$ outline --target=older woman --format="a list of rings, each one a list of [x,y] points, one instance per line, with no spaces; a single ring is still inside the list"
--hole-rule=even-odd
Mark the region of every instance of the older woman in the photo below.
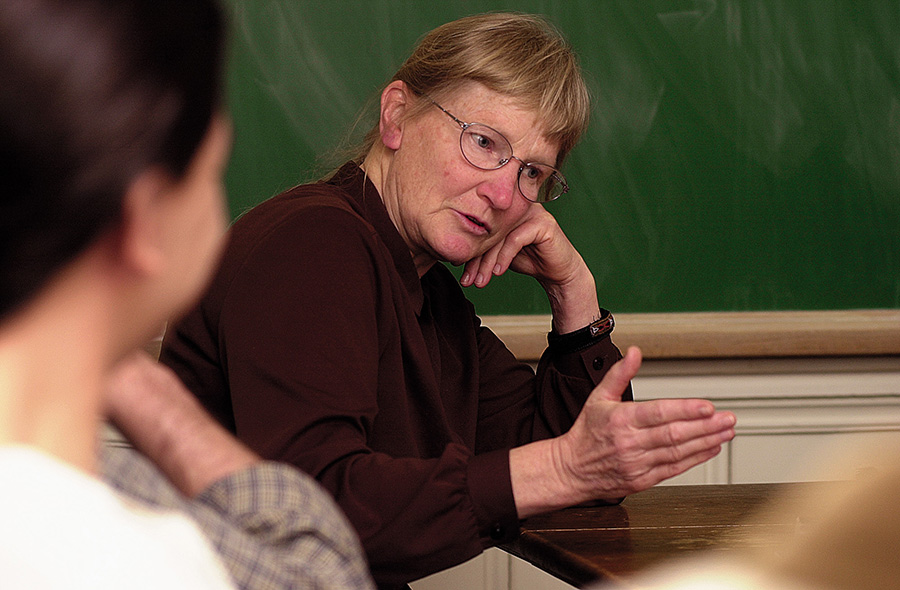
[[[712,457],[733,434],[734,417],[699,399],[621,404],[640,363],[640,351],[630,350],[623,361],[610,340],[613,317],[599,306],[592,273],[541,203],[562,196],[569,188],[559,168],[586,125],[590,104],[574,55],[559,34],[540,18],[517,14],[485,14],[449,23],[428,34],[381,94],[379,120],[360,156],[324,182],[298,187],[256,206],[234,225],[224,263],[199,308],[166,334],[162,357],[217,416],[260,454],[291,462],[316,476],[334,495],[360,534],[377,582],[386,589],[466,560],[491,545],[516,537],[519,518],[592,499],[614,499],[645,488]],[[443,261],[465,266],[461,284],[482,286],[509,269],[535,277],[546,288],[553,315],[553,330],[536,374],[518,361],[480,321]]]

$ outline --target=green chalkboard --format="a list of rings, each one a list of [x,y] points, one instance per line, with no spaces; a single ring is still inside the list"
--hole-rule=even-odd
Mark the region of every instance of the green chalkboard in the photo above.
[[[601,304],[618,312],[817,310],[900,308],[900,2],[882,0],[732,1],[700,0],[412,1],[382,0],[230,0],[228,6],[234,28],[228,95],[237,133],[227,184],[233,215],[289,186],[314,178],[339,161],[319,158],[333,152],[353,130],[358,114],[399,66],[420,36],[438,24],[475,12],[508,9],[545,14],[567,35],[579,54],[595,99],[591,129],[564,167],[573,190],[549,206],[596,275]],[[481,314],[543,314],[549,310],[541,289],[529,278],[506,275],[470,296]],[[374,120],[366,118],[355,127],[361,134]]]

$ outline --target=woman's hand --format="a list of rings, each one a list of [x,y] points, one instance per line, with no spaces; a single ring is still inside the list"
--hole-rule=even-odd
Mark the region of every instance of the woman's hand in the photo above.
[[[675,399],[628,403],[621,403],[621,392],[636,373],[641,361],[640,349],[632,347],[589,397],[573,427],[560,440],[560,464],[565,466],[572,484],[592,496],[608,499],[620,497],[643,490],[710,459],[719,453],[722,444],[731,440],[734,435],[735,416],[729,412],[717,412],[711,402],[701,399]]]
[[[486,286],[493,276],[500,276],[510,269],[535,278],[544,288],[550,299],[554,328],[560,335],[582,328],[598,317],[600,312],[594,279],[583,259],[565,235],[553,216],[538,204],[533,204],[520,223],[502,240],[480,256],[467,262],[460,282],[464,287],[473,285],[480,288]]]
[[[677,399],[627,403],[621,402],[621,395],[641,365],[640,350],[632,346],[621,361],[613,366],[588,399],[572,428],[564,435],[513,449],[510,453],[510,468],[516,505],[521,518],[595,499],[611,500],[644,490],[707,460],[719,453],[722,445],[734,437],[735,416],[729,412],[717,412],[710,401],[699,399]]]
[[[561,284],[571,281],[574,276],[586,269],[583,260],[564,234],[553,216],[539,204],[533,204],[523,218],[517,227],[513,228],[508,235],[482,255],[466,263],[463,282],[468,286],[473,284],[478,287],[483,287],[489,282],[492,276],[500,276],[510,268],[514,271],[534,277],[542,283]]]

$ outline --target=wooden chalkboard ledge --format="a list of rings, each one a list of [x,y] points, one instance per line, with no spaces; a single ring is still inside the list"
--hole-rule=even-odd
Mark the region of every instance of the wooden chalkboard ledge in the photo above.
[[[616,314],[615,342],[622,349],[632,345],[640,346],[646,359],[688,359],[713,358],[847,356],[900,355],[900,310],[849,310],[843,311],[720,312],[684,313]],[[521,361],[536,361],[544,350],[551,320],[549,315],[526,315],[522,316],[486,316],[481,318],[507,345]]]

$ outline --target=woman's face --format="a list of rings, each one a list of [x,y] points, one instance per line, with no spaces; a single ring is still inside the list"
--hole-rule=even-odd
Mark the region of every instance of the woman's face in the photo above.
[[[481,255],[508,235],[523,219],[530,208],[540,206],[524,198],[516,186],[520,162],[514,159],[497,170],[481,170],[467,162],[460,150],[461,126],[436,106],[403,123],[400,144],[394,153],[383,184],[382,194],[391,217],[410,249],[421,274],[436,261],[446,261],[458,265]],[[465,123],[482,123],[502,133],[511,143],[514,155],[526,162],[555,162],[559,147],[546,139],[536,114],[517,105],[513,99],[490,90],[478,83],[470,83],[439,100],[442,107]]]

